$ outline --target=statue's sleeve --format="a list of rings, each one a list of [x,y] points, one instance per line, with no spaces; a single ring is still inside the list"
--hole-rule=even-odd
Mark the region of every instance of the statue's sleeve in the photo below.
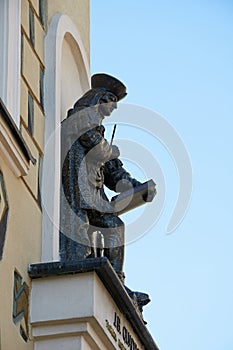
[[[94,158],[99,161],[105,162],[110,158],[112,151],[110,146],[107,141],[106,141],[102,135],[101,129],[98,127],[89,130],[84,133],[79,137],[79,141],[80,143],[84,148],[87,152],[91,150],[92,150],[90,154],[91,157]]]
[[[131,177],[130,173],[129,173],[123,168],[123,164],[120,159],[116,158],[105,163],[104,170],[104,184],[111,190],[116,191],[116,184],[117,186],[117,192],[123,192],[133,187],[136,187],[142,184],[141,183],[135,179]]]

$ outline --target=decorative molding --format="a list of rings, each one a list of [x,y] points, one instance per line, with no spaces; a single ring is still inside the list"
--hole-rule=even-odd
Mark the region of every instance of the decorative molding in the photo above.
[[[0,260],[2,260],[4,246],[6,233],[7,227],[7,221],[9,208],[8,203],[5,185],[4,182],[4,180],[2,172],[0,170]]]
[[[0,65],[0,76],[1,80],[0,87],[0,96],[10,112],[18,128],[20,123],[20,65],[21,61],[20,57],[21,45],[21,33],[20,29],[21,13],[21,0],[0,0],[0,38],[4,52],[1,52]]]
[[[0,121],[0,151],[3,156],[4,159],[8,165],[11,170],[12,170],[16,177],[27,175],[29,168],[29,166],[18,149],[14,141],[9,134],[7,128]]]
[[[84,46],[79,32],[75,25],[69,17],[60,13],[56,13],[53,17],[49,27],[48,32],[45,38],[45,72],[44,79],[45,93],[44,97],[45,121],[45,151],[43,163],[42,190],[42,205],[43,215],[42,238],[42,261],[50,261],[59,260],[59,221],[60,215],[59,211],[60,173],[60,124],[62,119],[61,114],[61,74],[62,46],[64,38],[67,33],[71,36],[75,44],[75,50],[80,53],[81,60],[80,69],[83,73],[82,89],[84,93],[90,86],[90,76],[89,65]]]
[[[0,60],[0,97],[4,102],[7,101],[7,78],[8,68],[7,70],[8,63],[7,58],[8,60],[8,43],[9,39],[8,26],[9,15],[8,17],[9,9],[9,2],[5,0],[1,1],[0,2],[0,33],[1,47],[5,49],[1,51]]]
[[[18,129],[8,112],[1,99],[0,100],[0,152],[3,158],[6,162],[11,170],[12,170],[16,177],[24,176],[28,174],[29,168],[29,161],[31,160],[33,164],[35,164],[35,160],[32,156],[29,150]]]
[[[29,326],[28,322],[29,310],[29,303],[28,299],[29,295],[29,288],[26,283],[22,281],[22,277],[19,275],[17,271],[15,271],[14,274],[14,281],[13,302],[13,321],[15,324],[20,323],[20,333],[22,337],[25,341],[27,341],[29,336]]]

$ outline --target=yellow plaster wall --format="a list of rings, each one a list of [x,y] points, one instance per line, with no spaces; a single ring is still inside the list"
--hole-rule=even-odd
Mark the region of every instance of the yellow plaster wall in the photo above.
[[[28,173],[23,179],[29,188],[35,198],[37,198],[38,192],[38,174],[39,156],[39,152],[37,148],[33,142],[32,139],[24,125],[21,125],[21,132],[24,139],[29,147],[31,152],[33,156],[36,160],[36,164],[34,164],[30,163],[30,167]]]
[[[41,109],[37,103],[35,103],[34,108],[34,138],[38,148],[39,148],[40,153],[42,154],[44,149],[44,129],[45,119],[44,114],[43,114]]]
[[[30,0],[31,3],[34,9],[35,13],[39,16],[39,0]],[[48,0],[50,1],[52,0]]]
[[[27,127],[28,125],[28,90],[27,86],[25,82],[21,76],[21,83],[20,90],[21,88],[20,109],[20,115],[24,122]]]
[[[31,162],[28,175],[22,178],[17,178],[4,162],[0,155],[0,169],[3,173],[9,206],[9,210],[6,236],[3,253],[3,257],[0,263],[0,328],[1,332],[0,343],[0,350],[7,350],[13,349],[22,350],[33,350],[34,345],[32,341],[25,342],[20,335],[18,322],[15,326],[12,319],[13,303],[14,272],[16,269],[30,288],[31,282],[27,272],[29,264],[33,263],[40,262],[41,254],[42,212],[37,200],[38,192],[38,174],[39,156],[43,157],[44,147],[44,115],[42,107],[40,104],[40,68],[44,69],[44,39],[45,33],[42,25],[39,20],[39,0],[21,0],[21,25],[23,41],[21,82],[20,111],[21,123],[20,128],[22,136],[37,162],[34,166]],[[59,12],[68,15],[75,24],[81,36],[88,58],[90,53],[89,44],[89,0],[48,0],[48,26],[55,13]],[[34,100],[34,132],[31,136],[27,129],[28,125],[28,92],[30,92]],[[29,35],[29,6],[32,6],[35,16],[35,45],[33,47],[30,41]]]
[[[36,160],[38,157],[38,153],[43,156],[44,146],[44,112],[41,104],[40,87],[40,70],[44,70],[44,40],[45,32],[39,16],[39,0],[22,0],[21,7],[21,20],[22,38],[23,42],[22,49],[21,92],[20,106],[21,126],[22,134],[26,137],[26,141],[32,153],[36,153]],[[34,130],[33,135],[29,135],[25,130],[28,126],[28,93],[30,93],[34,101]],[[34,47],[30,41],[29,26],[29,8],[32,9],[34,16],[34,32],[35,36],[34,41]],[[27,178],[26,182],[32,183],[37,181],[36,173],[35,169],[30,169],[29,180]],[[37,151],[33,150],[36,145]],[[33,180],[31,175],[34,171]],[[36,187],[34,183],[34,194]]]
[[[35,16],[35,20],[34,18],[35,24],[35,50],[39,58],[44,65],[44,30],[41,23],[39,19]]]
[[[1,150],[0,153],[0,169],[3,174],[9,207],[7,223],[7,228],[2,260],[0,262],[0,328],[1,332],[0,343],[0,350],[7,350],[14,349],[21,350],[33,350],[34,345],[32,340],[25,342],[20,334],[20,322],[14,325],[13,318],[13,302],[14,280],[15,269],[30,288],[31,282],[27,272],[29,263],[41,262],[42,212],[38,202],[38,176],[39,156],[43,156],[44,142],[44,115],[42,107],[40,103],[40,68],[44,69],[44,30],[39,18],[39,0],[21,0],[21,32],[23,40],[22,51],[22,64],[20,94],[20,114],[21,120],[20,131],[26,143],[37,163],[34,165],[30,162],[29,174],[18,179],[1,157]],[[28,125],[28,95],[29,91],[34,100],[34,132],[31,136],[27,129]],[[33,47],[30,41],[29,22],[29,7],[30,5],[34,13],[35,33],[35,45]]]
[[[3,257],[0,263],[0,269],[1,293],[0,302],[1,350],[8,350],[12,349],[23,350],[33,350],[33,345],[31,341],[26,343],[19,334],[19,322],[15,325],[12,318],[13,306],[14,271],[16,269],[30,288],[31,283],[27,273],[29,263],[40,261],[41,251],[41,224],[42,216],[40,208],[21,178],[16,178],[12,171],[6,166],[0,157],[1,170],[3,174],[9,207],[6,236],[3,253]]]
[[[35,54],[26,36],[24,36],[23,49],[23,67],[22,74],[27,82],[32,92],[35,96],[38,101],[39,99],[39,87],[40,67],[40,63]]]
[[[27,36],[29,37],[29,1],[27,0],[21,0],[21,24]]]
[[[68,0],[64,1],[58,0],[48,0],[48,25],[50,24],[51,20],[55,13],[59,12],[63,14],[67,14],[72,20],[76,26],[80,33],[88,59],[90,60],[90,44],[89,40],[90,32],[90,20],[89,16],[90,6],[90,0]]]

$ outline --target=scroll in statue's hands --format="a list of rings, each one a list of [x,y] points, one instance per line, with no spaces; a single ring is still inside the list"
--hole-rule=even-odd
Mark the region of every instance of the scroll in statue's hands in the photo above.
[[[143,200],[146,202],[152,202],[157,192],[155,186],[154,189],[148,189],[147,193],[143,196]]]

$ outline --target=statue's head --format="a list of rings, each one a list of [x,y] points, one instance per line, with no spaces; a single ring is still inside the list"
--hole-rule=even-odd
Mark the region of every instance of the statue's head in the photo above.
[[[117,108],[117,102],[119,101],[127,95],[125,86],[120,80],[116,79],[116,78],[104,73],[100,73],[93,75],[91,78],[91,83],[92,89],[98,89],[100,88],[105,90],[105,94],[100,98],[99,103],[99,112],[104,116],[110,116],[110,115],[115,108]]]
[[[91,77],[91,87],[94,88],[103,88],[107,91],[111,93],[116,96],[117,101],[119,101],[124,98],[127,94],[125,85],[119,80],[107,74],[103,73],[99,73],[94,75]]]
[[[110,116],[110,115],[115,108],[117,108],[117,102],[124,98],[127,94],[125,85],[117,79],[107,74],[102,73],[98,73],[91,77],[91,89],[84,94],[75,104],[73,109],[68,112],[68,116],[72,114],[76,111],[86,108],[93,107],[93,111],[96,110],[96,112],[102,115],[102,117],[106,116]]]

